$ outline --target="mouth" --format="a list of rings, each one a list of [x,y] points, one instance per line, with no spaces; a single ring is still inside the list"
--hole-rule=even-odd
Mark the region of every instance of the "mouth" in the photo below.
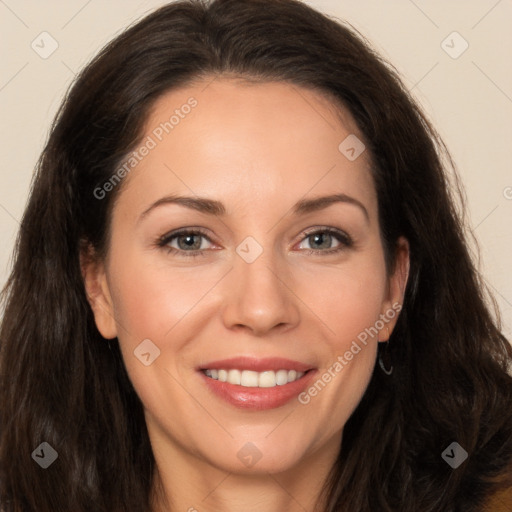
[[[230,370],[224,369],[207,369],[203,371],[206,376],[220,382],[227,382],[234,385],[253,388],[268,388],[285,385],[298,380],[306,373],[293,370],[282,369],[275,371],[271,370],[259,372],[249,370],[231,369]]]
[[[253,359],[253,358],[244,357],[207,363],[203,367],[198,368],[198,372],[209,391],[226,402],[238,408],[258,410],[272,409],[285,405],[304,390],[311,381],[317,369],[306,364],[282,358]]]

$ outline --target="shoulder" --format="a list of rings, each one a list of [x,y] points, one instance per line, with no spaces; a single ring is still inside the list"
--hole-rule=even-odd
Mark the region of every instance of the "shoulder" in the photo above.
[[[512,487],[508,488],[508,489],[499,491],[488,498],[484,504],[484,507],[482,508],[482,512],[512,512]]]

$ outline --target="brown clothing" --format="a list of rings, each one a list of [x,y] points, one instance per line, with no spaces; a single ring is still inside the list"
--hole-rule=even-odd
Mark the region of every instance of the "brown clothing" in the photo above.
[[[482,511],[483,512],[512,512],[512,487],[504,491],[501,491],[492,496],[488,501]]]

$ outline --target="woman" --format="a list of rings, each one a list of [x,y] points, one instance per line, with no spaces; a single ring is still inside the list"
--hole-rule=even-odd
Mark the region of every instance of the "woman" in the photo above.
[[[4,511],[162,511],[166,510],[451,511],[497,510],[511,484],[512,440],[512,350],[484,301],[483,286],[469,256],[442,161],[447,150],[393,72],[355,33],[295,0],[216,0],[207,5],[194,0],[172,3],[143,19],[109,44],[79,76],[59,112],[40,162],[20,231],[15,262],[5,293],[5,313],[1,329],[1,500]]]

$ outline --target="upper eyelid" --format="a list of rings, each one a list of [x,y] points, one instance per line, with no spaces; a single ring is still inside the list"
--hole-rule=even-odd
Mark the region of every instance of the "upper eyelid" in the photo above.
[[[168,239],[182,235],[191,234],[200,234],[205,237],[210,238],[206,232],[203,228],[195,227],[188,227],[184,228],[180,228],[167,232],[159,238],[162,240]]]
[[[303,235],[309,236],[312,234],[319,232],[328,232],[337,234],[345,236],[348,238],[351,238],[349,234],[345,231],[341,229],[327,226],[320,226],[318,227],[310,228],[301,231],[302,236]]]

